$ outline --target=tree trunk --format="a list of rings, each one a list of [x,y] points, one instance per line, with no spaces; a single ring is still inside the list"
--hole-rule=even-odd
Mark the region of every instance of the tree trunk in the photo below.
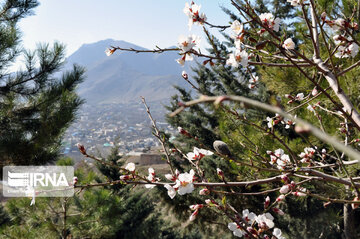
[[[355,220],[354,216],[354,212],[352,209],[351,204],[344,204],[344,230],[345,238],[348,239],[355,239],[357,238],[356,233]]]

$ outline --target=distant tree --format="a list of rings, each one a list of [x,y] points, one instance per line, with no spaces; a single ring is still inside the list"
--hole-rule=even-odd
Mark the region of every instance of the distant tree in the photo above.
[[[21,19],[32,14],[34,9],[39,3],[35,0],[8,0],[0,2],[0,166],[9,165],[41,165],[58,159],[63,133],[75,118],[76,111],[83,102],[75,93],[76,86],[83,81],[84,69],[75,65],[72,70],[61,75],[59,71],[64,61],[64,46],[56,42],[51,48],[48,44],[39,45],[36,51],[25,51],[21,45],[21,34],[17,25]],[[20,59],[24,59],[25,67],[15,72],[10,71],[12,65]]]

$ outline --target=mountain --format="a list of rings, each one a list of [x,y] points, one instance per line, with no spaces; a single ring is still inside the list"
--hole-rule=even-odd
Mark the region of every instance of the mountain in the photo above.
[[[169,99],[176,92],[172,85],[177,85],[188,88],[187,83],[181,78],[181,73],[184,68],[179,65],[175,60],[179,57],[178,52],[174,51],[166,52],[160,54],[146,53],[140,53],[116,51],[113,55],[109,57],[104,53],[105,49],[111,46],[116,46],[124,48],[146,49],[124,41],[119,41],[108,39],[99,42],[83,45],[67,59],[67,63],[64,69],[69,69],[74,63],[86,67],[86,79],[79,87],[78,92],[89,104],[100,103],[122,103],[139,102],[139,97],[144,96],[149,101],[161,101]]]

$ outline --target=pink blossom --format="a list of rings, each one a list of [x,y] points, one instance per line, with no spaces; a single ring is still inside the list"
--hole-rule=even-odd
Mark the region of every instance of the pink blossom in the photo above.
[[[281,194],[281,195],[277,197],[276,201],[279,202],[284,200],[285,199],[285,195],[283,194]]]
[[[188,207],[192,210],[196,210],[202,208],[203,208],[204,205],[202,204],[194,204],[196,205],[191,205]]]
[[[224,177],[224,175],[223,171],[219,168],[215,169],[217,170],[217,175],[221,177]]]
[[[207,188],[203,188],[205,189],[201,189],[199,192],[199,195],[206,195],[210,194],[210,192]]]
[[[281,215],[285,215],[285,214],[281,209],[277,208],[272,208],[273,211],[277,214],[283,216]]]
[[[285,194],[289,192],[290,190],[290,189],[289,185],[285,185],[281,187],[280,192],[280,193]]]
[[[197,208],[191,215],[189,219],[189,221],[194,221],[195,220],[197,215],[198,215],[199,210]]]
[[[270,198],[271,197],[267,196],[264,203],[264,208],[266,209],[270,204]]]

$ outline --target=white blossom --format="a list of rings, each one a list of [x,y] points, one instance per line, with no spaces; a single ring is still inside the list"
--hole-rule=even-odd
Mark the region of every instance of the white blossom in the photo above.
[[[305,147],[307,148],[304,148],[304,152],[300,153],[299,156],[301,159],[302,157],[301,162],[304,163],[309,163],[310,161],[314,156],[315,152],[316,152],[314,148],[309,147]]]
[[[242,24],[237,20],[236,20],[231,24],[231,28],[236,35],[238,35],[243,32],[243,24]]]
[[[327,22],[330,27],[335,31],[337,31],[343,29],[345,27],[345,23],[346,23],[344,19],[340,18],[336,19],[335,21],[331,21]]]
[[[300,5],[302,2],[302,0],[287,0],[287,2],[288,2],[293,6],[295,7]]]
[[[248,54],[246,51],[242,51],[238,49],[236,49],[235,52],[232,53],[228,55],[229,58],[227,59],[226,64],[236,68],[237,66],[238,68],[239,64],[243,66],[243,67],[247,67],[248,65]]]
[[[170,198],[173,199],[176,195],[176,191],[171,185],[167,184],[164,185],[164,187],[169,191],[167,192]]]
[[[200,25],[204,24],[204,23],[206,20],[207,19],[205,14],[204,13],[200,14],[199,12],[201,7],[201,5],[198,5],[193,2],[191,4],[185,3],[185,7],[183,10],[184,13],[188,16],[189,20],[188,22],[189,30],[191,30],[191,28],[194,23]]]
[[[265,119],[269,122],[267,124],[268,128],[273,128],[274,124],[274,122],[273,118],[268,117]]]
[[[284,42],[282,46],[284,48],[288,50],[291,50],[295,49],[295,44],[291,38],[287,38]]]
[[[302,93],[298,93],[295,98],[295,100],[300,101],[302,101],[304,98],[304,94]]]
[[[280,229],[278,228],[274,228],[273,232],[273,236],[274,236],[278,239],[284,239],[286,238],[282,236],[282,233]]]
[[[145,178],[151,182],[155,182],[160,181],[158,180],[160,179],[155,177],[155,172],[153,168],[150,168],[148,169],[149,175]],[[153,184],[145,184],[146,189],[147,188],[151,188],[150,189],[155,187],[157,185]]]
[[[127,170],[131,172],[134,172],[135,170],[135,164],[133,163],[128,163],[126,167],[124,168]]]
[[[246,209],[242,211],[242,216],[245,221],[250,225],[254,222],[256,218],[256,214],[252,212],[248,212],[250,211],[247,209]]]
[[[273,228],[274,226],[274,221],[273,223],[274,217],[269,213],[265,213],[263,214],[262,214],[256,217],[256,219],[255,219],[258,224],[260,228]]]
[[[245,233],[235,222],[230,223],[228,224],[228,228],[233,232],[234,236],[238,237],[242,237]]]
[[[191,193],[194,189],[194,187],[193,182],[195,173],[193,169],[191,169],[189,173],[186,172],[179,175],[177,181],[176,179],[176,184],[174,187],[178,188],[178,193],[179,195],[183,195],[189,193]]]
[[[344,46],[342,45],[338,47],[338,51],[335,53],[335,57],[340,58],[346,58],[350,57],[350,56],[354,58],[358,53],[359,51],[359,46],[354,42],[351,43],[346,46]]]
[[[196,147],[194,147],[194,151],[192,152],[187,153],[187,155],[186,155],[188,159],[189,160],[191,161],[195,160],[199,160],[203,158],[204,156],[213,155],[213,152],[203,149],[200,149]]]
[[[107,56],[111,56],[115,51],[115,49],[111,49],[107,48],[105,51],[105,53]]]
[[[179,38],[178,45],[182,52],[184,53],[189,51],[193,49],[193,47],[194,47],[200,43],[200,37],[195,35],[191,35],[186,37],[182,35]]]
[[[278,18],[274,18],[273,14],[271,13],[263,13],[259,15],[259,17],[263,24],[267,26],[268,28],[272,29],[276,32],[280,31],[279,30],[281,20]]]
[[[291,163],[289,155],[285,154],[283,149],[278,149],[276,150],[275,150],[274,154],[269,156],[271,159],[270,164],[276,164],[278,169],[282,170],[287,166],[291,165]]]
[[[316,114],[315,108],[316,106],[315,105],[313,106],[309,104],[307,107],[308,110],[314,113],[315,116]]]

